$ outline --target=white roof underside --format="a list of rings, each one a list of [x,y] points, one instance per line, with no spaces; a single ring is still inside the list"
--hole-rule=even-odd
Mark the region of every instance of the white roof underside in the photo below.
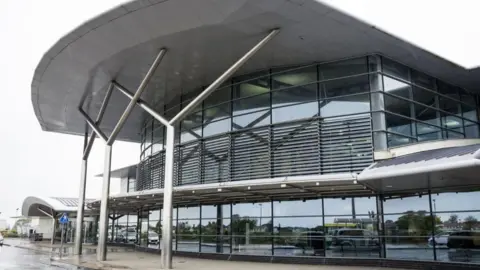
[[[77,211],[78,203],[78,198],[70,198],[48,197],[35,197],[31,196],[24,199],[22,206],[22,215],[26,217],[41,216],[45,216],[47,215],[41,211],[47,212],[48,214],[52,214],[52,212],[66,212],[71,213]],[[86,199],[85,202],[86,204],[95,201],[91,199]],[[40,209],[43,211],[38,210]],[[87,207],[84,208],[87,209]]]
[[[76,109],[84,98],[86,112],[94,119],[99,109],[109,82],[114,79],[130,89],[135,90],[158,50],[163,47],[169,50],[144,95],[144,99],[156,105],[169,102],[182,91],[194,90],[210,83],[263,37],[273,28],[280,28],[281,32],[241,68],[238,74],[279,66],[304,64],[327,61],[375,53],[383,54],[412,67],[427,72],[436,77],[471,90],[476,90],[480,81],[480,69],[467,70],[435,55],[319,2],[311,0],[138,0],[115,8],[87,22],[58,41],[43,57],[36,69],[32,83],[32,102],[36,116],[43,130],[72,134],[84,134],[85,122]],[[115,92],[100,128],[106,133],[110,133],[129,101],[121,93]],[[139,133],[142,116],[140,109],[136,108],[119,135],[120,140],[139,141]]]

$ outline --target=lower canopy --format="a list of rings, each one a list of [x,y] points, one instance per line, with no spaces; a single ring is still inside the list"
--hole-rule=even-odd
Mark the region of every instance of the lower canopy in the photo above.
[[[349,173],[336,174],[287,177],[241,181],[225,182],[208,184],[179,186],[173,188],[173,204],[185,206],[203,204],[237,203],[244,202],[253,202],[269,200],[286,200],[315,198],[329,196],[343,197],[355,195],[371,195],[372,191],[357,183],[356,179],[358,175]],[[109,207],[118,213],[125,212],[134,211],[143,207],[153,207],[163,205],[163,189],[148,190],[115,195],[109,198]],[[91,209],[100,209],[100,201],[96,201],[88,205]]]
[[[373,164],[361,172],[357,178],[360,183],[377,192],[385,194],[404,193],[417,191],[430,190],[435,192],[460,191],[476,189],[480,189],[480,143],[471,145],[443,148],[424,151],[398,157]]]
[[[436,192],[453,192],[470,191],[480,189],[480,144],[467,145],[441,148],[413,153],[374,163],[359,174],[351,173],[287,177],[193,185],[178,186],[173,188],[173,204],[177,206],[185,206],[203,204],[215,204],[249,202],[258,202],[272,200],[293,200],[310,199],[322,197],[342,197],[369,196],[380,194],[390,197],[418,195],[429,191]],[[109,207],[117,213],[130,212],[149,207],[160,207],[163,203],[163,189],[148,190],[115,195],[109,198]],[[100,208],[100,201],[91,202],[88,206],[95,210]]]

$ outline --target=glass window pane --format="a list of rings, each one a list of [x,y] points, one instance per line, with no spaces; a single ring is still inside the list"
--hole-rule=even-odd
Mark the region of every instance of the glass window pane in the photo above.
[[[233,114],[234,116],[253,112],[270,108],[270,94],[267,94],[263,95],[255,96],[248,98],[233,101]]]
[[[436,96],[433,92],[417,87],[414,86],[413,89],[413,100],[424,104],[432,107],[436,107],[436,103],[435,96]]]
[[[476,107],[476,96],[472,94],[467,92],[464,90],[460,88],[458,88],[458,89],[460,96],[460,100],[465,103],[473,107]]]
[[[478,124],[476,124],[476,123],[464,120],[465,137],[468,138],[478,138],[480,137]]]
[[[292,69],[282,72],[275,72],[272,75],[272,90],[287,88],[290,88],[294,86],[298,86],[311,85],[312,83],[317,81],[317,67],[314,65],[306,67]],[[316,90],[316,85],[313,89]],[[301,87],[298,89],[302,89]]]
[[[441,130],[438,126],[435,126],[424,123],[416,122],[417,138],[419,142],[421,141],[425,141],[442,139],[442,135]]]
[[[445,96],[455,100],[460,100],[459,91],[458,93],[458,88],[455,87],[446,83],[437,80],[437,89],[439,93]]]
[[[221,207],[221,214],[220,218],[230,218],[230,204],[224,204],[219,206],[217,205],[202,205],[202,220],[203,218],[208,219],[213,219],[217,218],[217,207]]]
[[[475,122],[478,121],[477,111],[475,107],[473,107],[466,105],[462,104],[461,106],[462,114],[463,117],[469,120],[471,120]]]
[[[341,97],[333,99],[324,100],[320,101],[320,116],[325,117],[329,117],[345,115],[360,113],[365,113],[370,111],[370,100],[369,94],[359,94],[361,95],[356,95]]]
[[[287,121],[291,121],[299,119],[310,118],[318,115],[319,104],[316,100],[315,102],[311,102],[293,105],[294,106],[287,106],[276,108],[272,110],[272,123],[277,123]]]
[[[179,220],[188,219],[199,219],[200,217],[200,207],[198,206],[192,206],[190,207],[178,207],[178,218]]]
[[[233,99],[237,99],[251,96],[256,95],[268,93],[270,90],[270,79],[268,71],[264,71],[255,73],[244,76],[237,77],[234,84],[233,89]],[[235,83],[240,81],[242,83]]]
[[[444,130],[446,131],[446,135],[445,137],[449,139],[463,139],[464,137],[463,133],[459,133],[464,131],[462,130],[463,131],[459,130]]]
[[[227,85],[227,86],[220,87],[220,88],[216,90],[204,100],[204,109],[220,104],[227,103],[231,100],[231,85]]]
[[[367,67],[367,60],[366,56],[361,58],[351,59],[337,62],[322,64],[319,65],[320,75],[321,80],[336,78],[350,76],[359,74],[363,74],[368,72]]]
[[[412,117],[411,112],[411,102],[391,96],[384,94],[385,110],[388,111],[406,116],[407,117]]]
[[[270,116],[271,114],[269,110],[265,110],[267,111],[262,111],[244,115],[238,116],[233,118],[232,129],[235,130],[254,127],[268,125],[270,124]]]
[[[180,139],[181,143],[183,143],[194,140],[199,139],[202,135],[202,127],[201,129],[202,121],[202,111],[198,111],[187,116],[181,123],[181,135]]]
[[[279,256],[324,256],[325,252],[325,238],[323,232],[323,221],[321,216],[319,217],[287,217],[275,218],[274,235],[274,255]]]
[[[387,133],[387,138],[388,146],[390,147],[394,147],[409,144],[413,143],[416,141],[412,138],[403,136],[395,134],[389,133]]]
[[[441,122],[439,116],[439,112],[431,108],[423,106],[418,104],[414,104],[415,113],[415,117],[416,119],[431,125],[440,126]]]
[[[415,84],[426,88],[432,90],[436,90],[435,88],[436,83],[434,78],[427,75],[423,73],[413,70],[411,72],[411,82]]]
[[[459,115],[460,113],[460,104],[459,102],[446,97],[440,96],[439,97],[439,108],[444,111],[449,112],[453,114]]]
[[[411,89],[410,85],[400,81],[391,78],[387,76],[383,76],[384,90],[384,91],[389,93],[390,94],[400,96],[408,99],[412,99],[411,94]]]
[[[463,120],[460,118],[452,115],[448,115],[444,113],[442,113],[442,127],[449,129],[456,130],[462,132]]]
[[[331,98],[342,96],[355,94],[369,92],[370,90],[369,81],[368,76],[358,76],[356,77],[348,78],[329,81],[321,84],[320,92],[321,90],[320,96],[322,99]]]
[[[384,57],[382,57],[383,71],[385,74],[393,76],[393,77],[402,79],[406,81],[410,81],[409,78],[409,69],[405,66],[389,59]]]
[[[280,107],[288,105],[292,105],[298,103],[300,103],[317,100],[317,83],[307,85],[294,87],[286,89],[273,91],[272,94],[272,107]]]
[[[273,201],[274,212],[274,216],[277,217],[303,216],[309,216],[322,215],[322,199],[314,199],[316,200],[296,201]]]
[[[411,119],[406,118],[386,113],[385,115],[386,121],[387,131],[402,135],[408,136],[412,137]]]
[[[230,103],[225,103],[218,106],[208,108],[204,110],[204,116],[203,114],[204,120],[203,118],[204,123],[212,122],[218,120],[226,118],[229,118],[231,115]]]
[[[203,130],[203,136],[205,137],[223,133],[228,132],[231,130],[231,119],[230,118],[208,123],[204,125]]]

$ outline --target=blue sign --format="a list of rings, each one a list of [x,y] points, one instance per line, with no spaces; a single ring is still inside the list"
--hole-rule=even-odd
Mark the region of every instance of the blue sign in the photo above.
[[[69,221],[68,217],[66,213],[62,213],[64,214],[60,217],[59,222],[61,224],[67,224]]]

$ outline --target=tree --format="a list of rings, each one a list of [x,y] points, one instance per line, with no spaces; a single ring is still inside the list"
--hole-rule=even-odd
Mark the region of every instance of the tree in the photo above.
[[[253,219],[249,219],[248,217],[244,217],[240,218],[236,218],[232,220],[231,225],[233,234],[238,235],[239,235],[236,242],[238,244],[245,244],[246,240],[246,232],[247,224],[250,229],[251,229],[255,228],[257,221]]]
[[[423,238],[432,234],[433,229],[439,224],[441,224],[441,219],[437,216],[431,216],[425,211],[408,211],[401,215],[395,223],[400,231],[400,235],[406,235],[413,236],[413,238],[409,240],[418,241],[423,241]]]
[[[450,216],[448,220],[449,223],[458,223],[458,215],[454,214],[450,215]]]
[[[464,220],[463,229],[467,230],[471,230],[477,225],[478,221],[475,217],[471,216],[467,216]]]

